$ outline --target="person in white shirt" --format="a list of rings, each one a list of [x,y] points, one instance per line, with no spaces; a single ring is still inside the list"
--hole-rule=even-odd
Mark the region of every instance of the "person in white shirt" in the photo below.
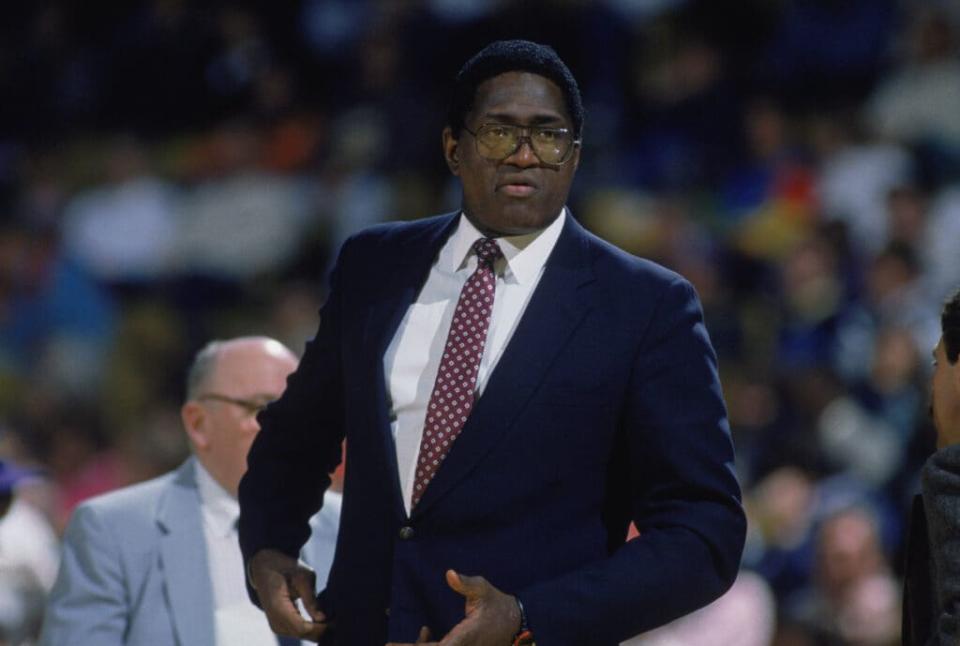
[[[59,563],[59,543],[52,526],[41,512],[30,500],[29,494],[23,495],[25,486],[38,483],[41,479],[35,471],[20,467],[7,460],[0,460],[0,644],[33,644],[39,630],[45,598],[53,583]]]
[[[239,512],[237,488],[246,468],[246,454],[259,429],[257,413],[284,391],[287,375],[297,367],[297,357],[278,341],[260,336],[211,342],[198,353],[188,373],[187,397],[180,414],[194,454],[180,468],[159,478],[94,498],[77,508],[66,531],[62,564],[48,603],[41,638],[41,645],[94,645],[147,644],[151,646],[200,644],[260,646],[292,645],[300,642],[274,636],[264,614],[247,599],[237,531]],[[322,511],[311,521],[312,537],[302,553],[317,570],[322,587],[333,555],[339,515],[339,494],[328,494]]]

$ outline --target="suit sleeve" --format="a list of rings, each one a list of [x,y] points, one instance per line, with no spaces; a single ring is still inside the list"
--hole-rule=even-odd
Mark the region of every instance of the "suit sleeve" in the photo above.
[[[93,506],[81,505],[74,513],[65,533],[61,566],[47,604],[40,642],[41,646],[58,646],[65,644],[80,646],[108,646],[124,644],[129,618],[129,600],[116,538]]]
[[[703,322],[700,304],[690,284],[678,277],[665,287],[647,330],[637,330],[643,340],[634,359],[621,413],[620,431],[627,456],[629,476],[617,486],[624,487],[633,520],[642,535],[622,545],[606,559],[519,592],[538,644],[613,643],[660,625],[709,603],[728,589],[736,577],[745,536],[745,521],[733,464],[733,448],[720,386],[715,355]]]
[[[927,518],[930,552],[934,563],[935,599],[936,607],[934,633],[938,639],[932,642],[936,644],[955,644],[960,638],[960,445],[953,445],[940,450],[929,458],[922,471],[922,491]]]
[[[343,296],[339,278],[350,242],[344,245],[332,274],[328,299],[320,312],[320,324],[316,336],[308,344],[297,370],[289,377],[283,396],[259,415],[261,430],[248,453],[248,469],[239,487],[240,518],[239,537],[245,563],[264,548],[275,549],[295,558],[310,535],[309,518],[322,507],[324,492],[331,482],[330,474],[341,461],[341,444],[344,437],[340,321]]]
[[[335,551],[339,527],[339,519],[341,504],[340,495],[329,491],[325,494],[323,508],[310,520],[311,534],[310,538],[301,551],[300,558],[315,570],[317,578],[316,583],[317,587],[322,590],[326,585]]]

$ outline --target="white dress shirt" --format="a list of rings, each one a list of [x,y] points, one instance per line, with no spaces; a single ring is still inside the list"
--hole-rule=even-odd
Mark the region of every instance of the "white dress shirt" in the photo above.
[[[477,258],[471,247],[477,239],[484,237],[462,213],[456,229],[442,247],[417,298],[408,309],[384,356],[384,373],[386,377],[391,419],[391,428],[396,445],[398,469],[405,507],[409,515],[416,465],[427,408],[439,367],[442,352],[460,293],[466,281],[476,268]],[[481,395],[488,379],[513,333],[541,277],[545,264],[559,237],[566,217],[565,208],[548,227],[536,233],[497,238],[503,256],[495,265],[497,277],[493,310],[477,378],[477,398]]]
[[[234,646],[241,644],[252,646],[277,646],[277,637],[271,630],[264,613],[251,603],[247,595],[244,578],[244,570],[237,529],[240,510],[238,501],[225,490],[206,470],[198,460],[196,473],[207,553],[209,574],[213,596],[215,639],[215,646]]]

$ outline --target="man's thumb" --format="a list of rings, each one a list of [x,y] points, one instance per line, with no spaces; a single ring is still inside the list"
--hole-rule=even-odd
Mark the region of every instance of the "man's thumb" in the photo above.
[[[482,589],[484,581],[483,577],[479,576],[470,576],[462,575],[451,569],[446,571],[446,580],[449,586],[457,593],[469,598],[479,595]]]

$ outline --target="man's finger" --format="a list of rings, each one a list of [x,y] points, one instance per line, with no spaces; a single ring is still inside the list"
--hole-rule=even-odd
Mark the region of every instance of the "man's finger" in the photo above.
[[[323,636],[327,628],[327,624],[319,621],[311,621],[303,618],[289,599],[281,612],[268,611],[268,620],[271,630],[279,635],[317,641]]]
[[[299,635],[297,636],[304,640],[311,641],[319,643],[327,629],[327,624],[315,622],[314,623],[304,622],[307,630]]]
[[[271,628],[275,633],[286,636],[303,638],[319,641],[327,628],[323,614],[316,607],[314,596],[314,575],[310,569],[298,563],[296,559],[275,550],[265,549],[257,553],[249,563],[249,575],[250,581],[256,591]],[[295,602],[298,597],[303,598],[305,608],[313,608],[313,612],[308,611],[313,621],[303,617]]]
[[[295,603],[298,594],[293,582],[285,579],[282,584],[260,593],[261,602],[271,628],[275,633],[286,636],[313,639],[319,639],[325,629],[325,625],[303,618]]]
[[[460,574],[451,569],[446,571],[446,580],[449,586],[456,592],[466,597],[479,597],[489,585],[483,576],[468,576]]]
[[[302,618],[291,605],[290,610],[285,609],[281,611],[274,608],[267,612],[268,622],[271,629],[276,634],[288,637],[301,637],[306,636],[311,633],[315,625],[323,625],[311,622]]]
[[[312,620],[321,622],[326,620],[324,613],[319,609],[316,603],[316,593],[315,589],[316,575],[312,570],[304,569],[295,573],[291,578],[290,584],[293,589],[292,594],[293,599],[300,598],[304,608],[309,616]]]
[[[427,626],[423,626],[421,629],[416,644],[425,644],[430,641],[431,637],[431,632]]]

